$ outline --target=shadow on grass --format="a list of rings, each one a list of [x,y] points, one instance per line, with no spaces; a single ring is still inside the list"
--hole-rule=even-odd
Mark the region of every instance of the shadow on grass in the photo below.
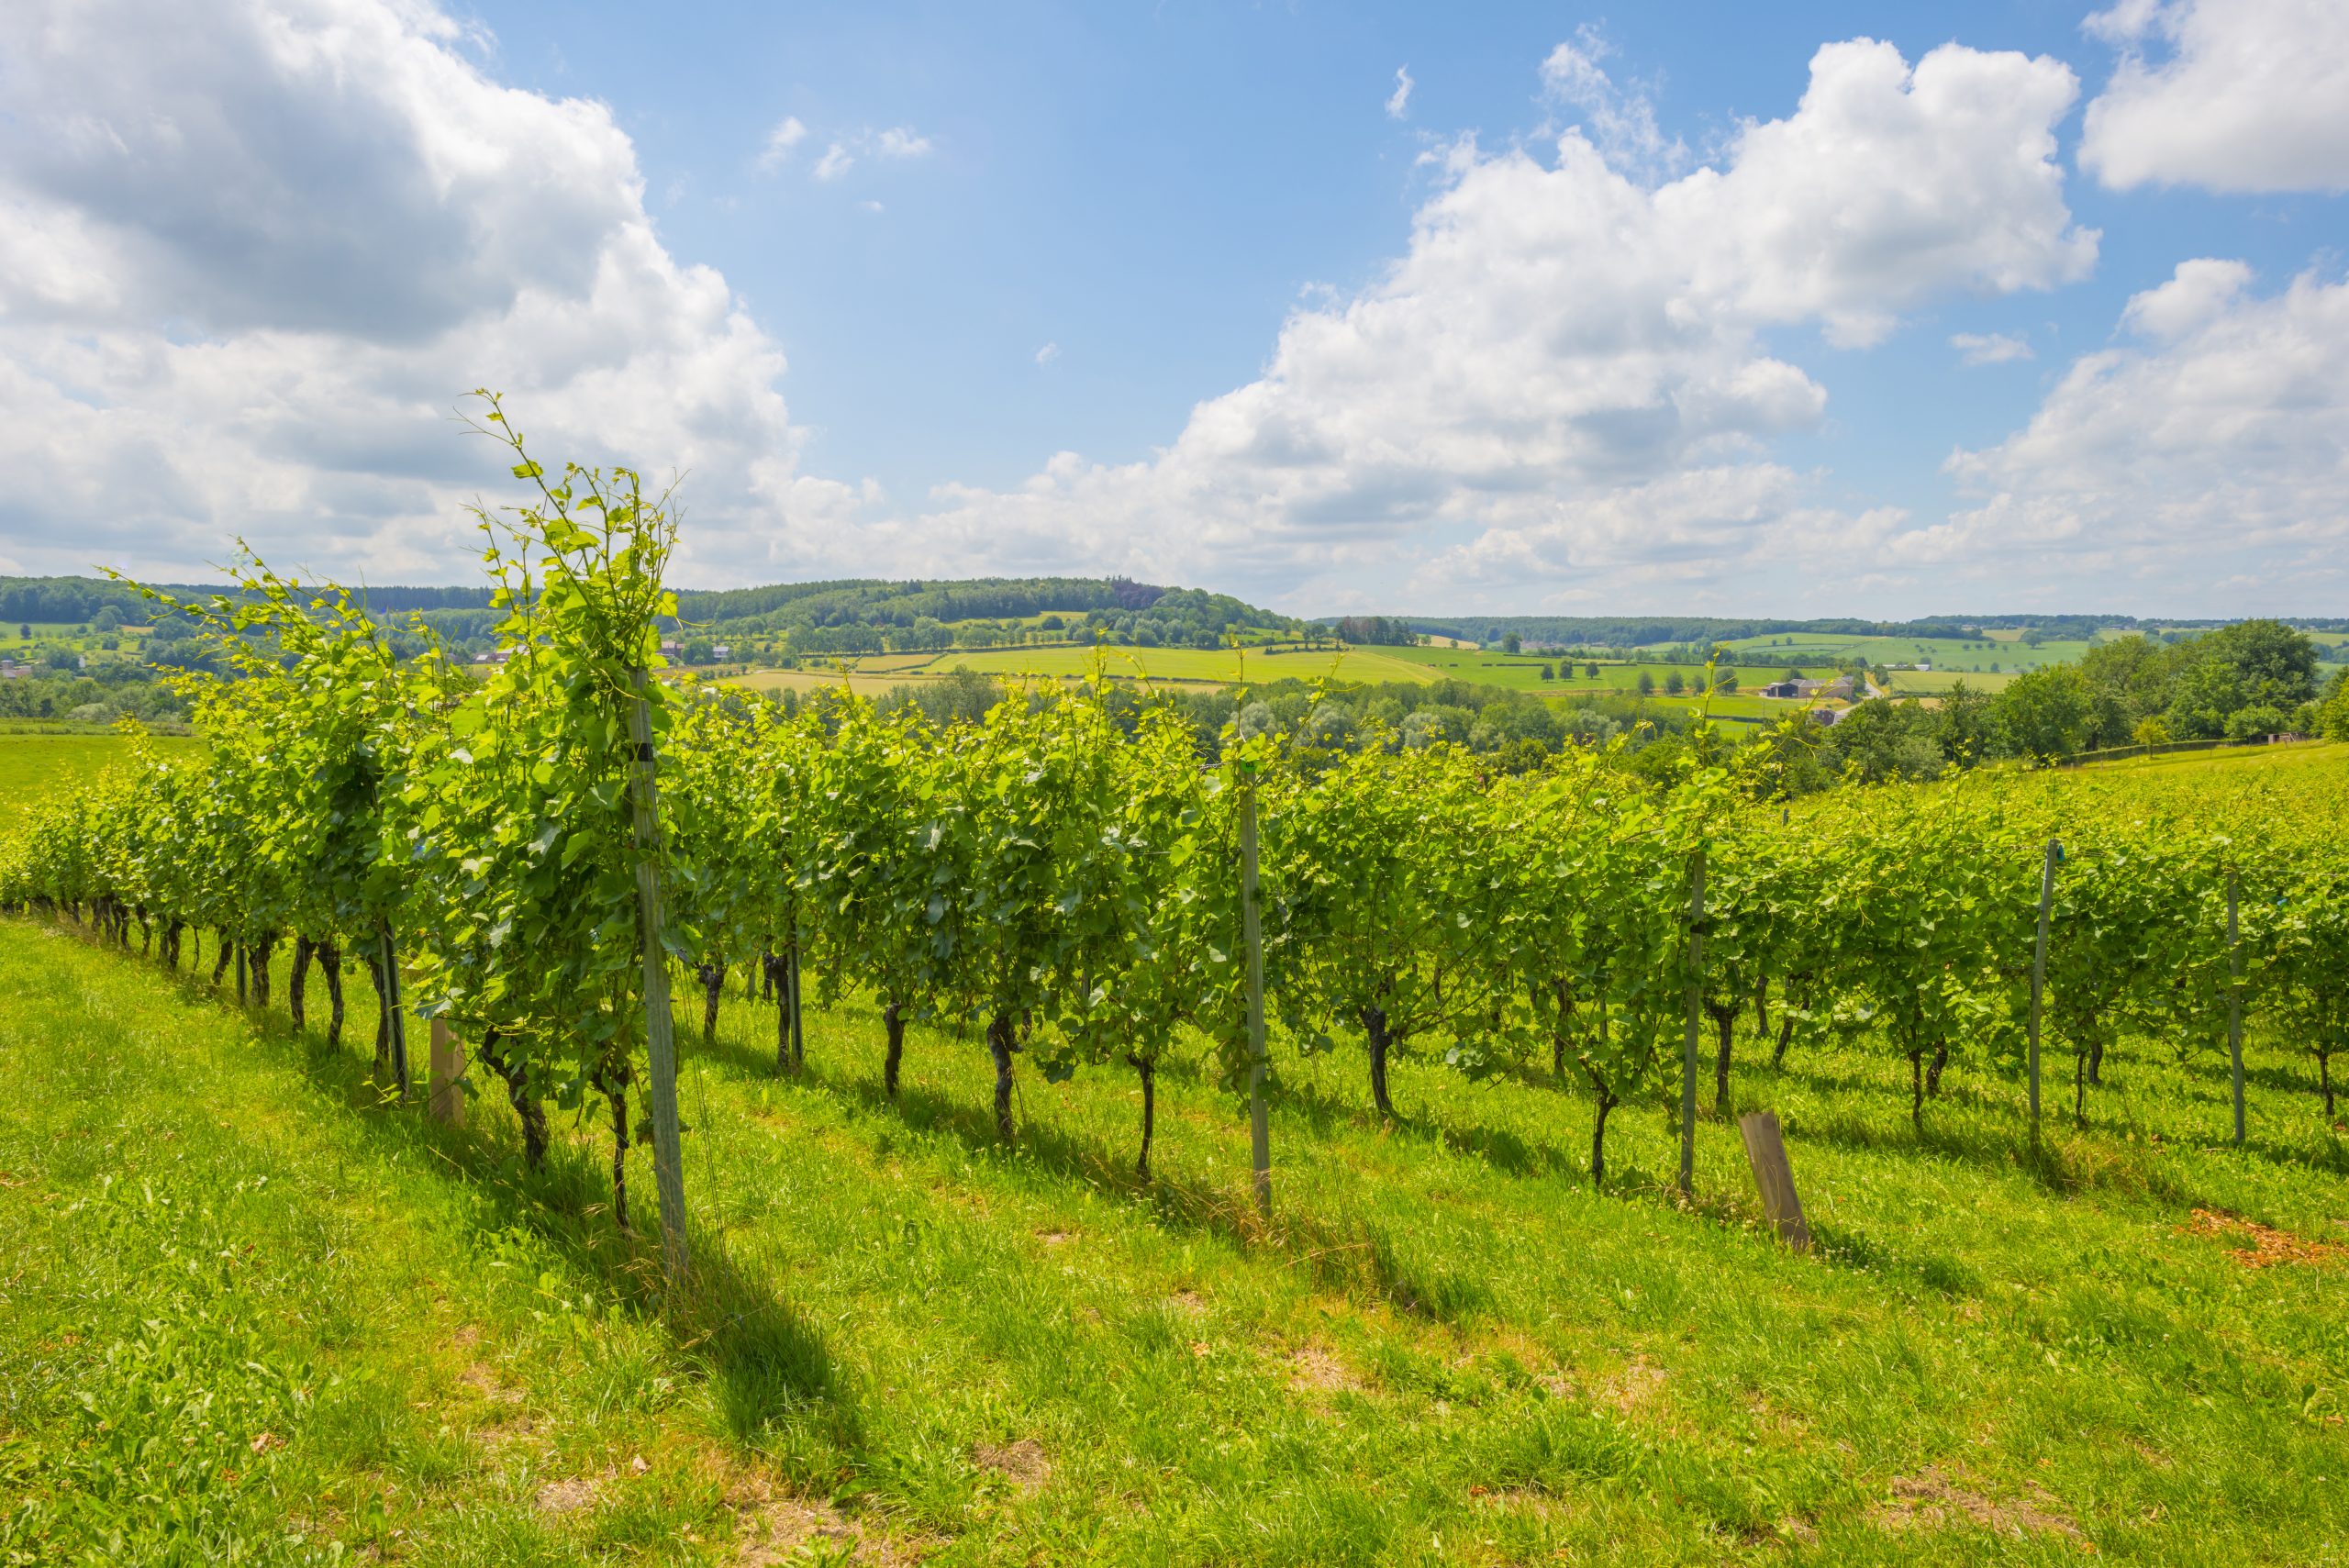
[[[1431,1320],[1455,1324],[1496,1305],[1483,1284],[1444,1269],[1419,1269],[1403,1257],[1389,1229],[1358,1216],[1337,1221],[1278,1203],[1269,1222],[1259,1217],[1248,1194],[1162,1173],[1142,1179],[1127,1151],[1073,1136],[1048,1122],[1024,1118],[1010,1147],[997,1138],[991,1104],[953,1097],[918,1084],[905,1082],[892,1101],[875,1073],[841,1073],[812,1062],[801,1073],[778,1076],[772,1057],[729,1040],[722,1030],[715,1042],[696,1042],[696,1057],[724,1076],[804,1087],[855,1106],[861,1113],[893,1116],[910,1131],[950,1139],[972,1157],[1004,1166],[1019,1165],[1119,1196],[1151,1212],[1158,1223],[1208,1234],[1305,1270],[1318,1286]]]
[[[1268,1104],[1325,1139],[1343,1130],[1377,1132],[1382,1127],[1397,1136],[1433,1145],[1449,1152],[1473,1156],[1508,1175],[1557,1177],[1587,1184],[1587,1147],[1572,1144],[1564,1146],[1531,1140],[1507,1129],[1483,1125],[1453,1125],[1410,1106],[1401,1107],[1392,1120],[1378,1118],[1370,1103],[1330,1094],[1319,1085],[1277,1073],[1268,1089]],[[1564,1088],[1543,1074],[1530,1081],[1532,1087],[1558,1094]]]
[[[366,1136],[388,1150],[418,1154],[411,1164],[465,1185],[484,1207],[490,1228],[517,1228],[546,1241],[575,1276],[596,1282],[607,1295],[664,1324],[680,1351],[704,1373],[728,1429],[747,1443],[785,1415],[810,1425],[838,1451],[852,1455],[863,1448],[862,1418],[821,1332],[793,1310],[772,1280],[740,1263],[715,1234],[693,1233],[691,1269],[683,1285],[671,1287],[662,1270],[649,1158],[632,1161],[638,1216],[652,1233],[622,1234],[612,1218],[607,1159],[569,1139],[558,1139],[539,1173],[527,1170],[513,1118],[475,1101],[470,1130],[443,1126],[424,1117],[420,1084],[403,1106],[394,1088],[375,1081],[372,1062],[373,1007],[370,992],[363,1029],[346,1026],[343,1047],[329,1046],[320,1028],[296,1030],[280,1010],[242,1009],[267,1049],[300,1072],[314,1090],[340,1100]],[[232,987],[213,987],[207,971],[167,973],[186,1003],[237,1008]]]

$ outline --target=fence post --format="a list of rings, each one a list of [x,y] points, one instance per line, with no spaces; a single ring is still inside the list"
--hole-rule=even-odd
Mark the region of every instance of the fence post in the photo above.
[[[1268,1115],[1264,1094],[1267,1061],[1264,995],[1255,771],[1252,760],[1242,758],[1238,766],[1241,795],[1240,841],[1241,855],[1241,902],[1246,960],[1247,1019],[1251,1050],[1250,1095],[1254,1198],[1261,1217],[1270,1218],[1271,1185]]]
[[[1683,1083],[1682,1087],[1678,1188],[1685,1196],[1692,1192],[1693,1182],[1702,965],[1701,927],[1704,906],[1705,854],[1700,847],[1692,859],[1690,896]]]
[[[1772,1111],[1753,1112],[1741,1118],[1739,1126],[1765,1212],[1777,1235],[1798,1252],[1809,1251],[1811,1240],[1794,1184],[1778,1120]]]
[[[662,894],[656,860],[660,851],[657,786],[647,672],[638,669],[631,671],[632,697],[628,706],[629,730],[634,751],[631,795],[648,1055],[647,1097],[652,1122],[653,1156],[666,1270],[672,1284],[682,1282],[688,1267],[675,1073],[675,1057]]]
[[[411,1079],[406,1046],[404,1000],[395,941],[388,919],[380,926],[381,969],[386,994],[383,999],[388,1023],[388,1041],[398,1097],[404,1103],[410,1092]]]
[[[787,955],[789,1035],[793,1068],[796,1072],[805,1067],[801,978],[801,929],[795,919],[791,944]]]
[[[445,1020],[436,1018],[429,1025],[429,1073],[427,1112],[436,1120],[461,1129],[465,1124],[464,1095],[459,1082],[463,1070],[462,1054],[454,1045]]]
[[[2238,907],[2238,873],[2232,867],[2228,873],[2227,903],[2230,984],[2229,988],[2228,1031],[2232,1074],[2234,1145],[2240,1149],[2245,1142],[2244,1073],[2241,1032],[2242,1006],[2242,973],[2239,943]]]
[[[2043,997],[2049,936],[2049,927],[2054,872],[2061,852],[2059,840],[2051,840],[2045,847],[2038,913],[2028,1022],[2028,1062],[2030,1117],[2034,1141],[2038,1137],[2041,1116],[2041,1049]]]

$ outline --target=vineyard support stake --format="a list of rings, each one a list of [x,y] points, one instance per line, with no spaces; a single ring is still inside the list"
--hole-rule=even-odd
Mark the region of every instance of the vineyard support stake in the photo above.
[[[657,787],[647,673],[640,668],[630,672],[633,694],[628,706],[629,736],[634,749],[632,804],[647,1040],[648,1076],[647,1094],[651,1120],[655,1175],[666,1270],[672,1283],[681,1283],[688,1269],[675,1074],[676,1068],[666,951],[662,938],[664,922],[657,861],[660,850]]]
[[[1688,970],[1680,1119],[1678,1188],[1685,1196],[1692,1192],[1693,1182],[1702,962],[1702,925],[1704,906],[1705,856],[1701,847],[1692,858],[1687,958]]]
[[[2049,935],[2050,916],[2054,873],[2061,852],[2059,841],[2051,840],[2045,848],[2039,903],[2028,1019],[2028,1062],[2030,1118],[2034,1141],[2039,1135],[2041,1113],[2041,1040],[2043,990]]]
[[[2227,887],[2227,932],[2229,957],[2228,1041],[2231,1059],[2234,1145],[2240,1149],[2245,1142],[2244,1074],[2242,1043],[2242,972],[2239,944],[2237,872],[2230,868]]]
[[[787,966],[790,1044],[793,1068],[796,1071],[805,1068],[801,951],[801,935],[796,925],[787,955]]]
[[[395,948],[390,923],[385,920],[379,929],[381,964],[384,995],[383,1001],[388,1024],[388,1042],[398,1098],[405,1104],[410,1089],[410,1075],[405,1039],[404,1004]]]
[[[1739,1126],[1765,1216],[1779,1237],[1796,1252],[1809,1251],[1812,1240],[1804,1219],[1776,1117],[1767,1110],[1750,1113],[1740,1119]]]
[[[429,1072],[427,1112],[435,1120],[461,1129],[464,1124],[464,1097],[459,1080],[462,1071],[462,1054],[453,1042],[446,1021],[436,1017],[429,1025]]]
[[[1252,762],[1241,762],[1240,837],[1241,858],[1243,937],[1245,941],[1248,1023],[1251,1055],[1251,1117],[1254,1196],[1260,1215],[1268,1219],[1271,1212],[1271,1184],[1268,1114],[1264,1093],[1267,1061],[1259,891],[1256,795]]]

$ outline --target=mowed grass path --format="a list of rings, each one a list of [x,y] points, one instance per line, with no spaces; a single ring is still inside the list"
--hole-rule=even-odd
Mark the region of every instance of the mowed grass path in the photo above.
[[[352,1047],[339,1052],[77,934],[9,918],[0,935],[0,1561],[328,1562],[333,1546],[412,1562],[929,1561],[950,1562],[2057,1562],[2102,1554],[2156,1563],[2337,1562],[2349,1537],[2343,1154],[2298,1060],[2254,1042],[2249,1150],[2229,1150],[2220,1064],[2142,1043],[2111,1060],[2087,1134],[2053,1125],[2044,1155],[2029,1157],[2014,1088],[1958,1067],[1916,1133],[1889,1055],[1797,1048],[1784,1073],[1740,1064],[1736,1098],[1779,1110],[1821,1250],[1793,1257],[1759,1231],[1733,1129],[1706,1121],[1696,1205],[1670,1198],[1671,1136],[1653,1105],[1616,1116],[1609,1192],[1583,1178],[1589,1102],[1539,1072],[1477,1084],[1416,1062],[1397,1069],[1398,1129],[1370,1118],[1359,1052],[1279,1061],[1275,1223],[1249,1217],[1242,1108],[1186,1056],[1163,1076],[1153,1184],[1130,1174],[1137,1096],[1123,1071],[1022,1083],[1019,1148],[994,1143],[980,1042],[914,1030],[901,1102],[880,1095],[878,1024],[861,1004],[810,1016],[805,1075],[775,1074],[773,1010],[730,998],[715,1044],[687,1040],[682,1086],[696,1285],[664,1307],[645,1247],[613,1234],[600,1115],[562,1146],[548,1176],[520,1171],[503,1103],[482,1098],[462,1134],[383,1102],[362,1060],[373,1004],[354,975]]]

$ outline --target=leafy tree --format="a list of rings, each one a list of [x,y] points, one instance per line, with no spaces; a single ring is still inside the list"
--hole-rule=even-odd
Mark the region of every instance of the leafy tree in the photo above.
[[[2089,732],[2091,709],[2087,687],[2078,670],[2069,666],[2050,666],[2018,676],[1995,698],[1991,712],[2007,751],[2044,762],[2081,751]]]

